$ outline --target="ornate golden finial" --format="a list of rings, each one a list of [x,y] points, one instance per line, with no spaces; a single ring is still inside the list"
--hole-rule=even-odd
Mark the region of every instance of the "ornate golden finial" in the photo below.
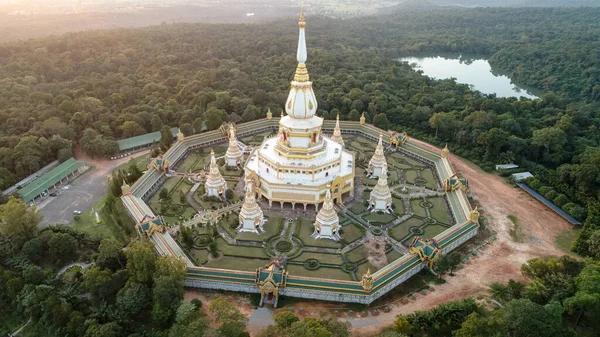
[[[130,187],[126,182],[124,178],[123,180],[123,184],[121,188],[122,192],[122,195],[126,196],[127,195],[131,194]]]
[[[299,20],[299,26],[300,28],[304,28],[306,25],[304,13],[304,9],[302,7],[301,10]]]
[[[185,137],[181,130],[180,129],[179,127],[178,130],[177,137],[178,141],[183,141]]]
[[[478,223],[479,218],[480,214],[478,210],[478,205],[470,212],[469,217],[469,219],[471,222]]]
[[[266,115],[266,118],[269,120],[273,119],[272,118],[272,113],[269,107]]]
[[[444,158],[446,158],[448,155],[450,151],[449,152],[448,145],[446,144],[444,149],[442,149],[441,153],[441,157]]]
[[[370,272],[370,268],[368,268],[367,273],[362,276],[361,284],[363,288],[365,291],[369,291],[372,289],[373,285],[373,278]]]
[[[363,125],[365,124],[365,119],[364,112],[363,112],[360,118],[360,124]]]

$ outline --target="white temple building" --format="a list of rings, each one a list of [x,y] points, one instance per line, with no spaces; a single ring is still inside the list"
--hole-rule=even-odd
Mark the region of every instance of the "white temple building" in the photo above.
[[[383,167],[383,168],[379,177],[376,185],[370,194],[369,203],[369,208],[368,208],[371,212],[378,211],[382,211],[388,213],[392,211],[391,207],[392,203],[392,196],[387,181],[387,165]]]
[[[298,204],[306,209],[307,205],[313,205],[318,210],[319,204],[323,202],[330,185],[332,198],[335,202],[341,202],[343,194],[353,194],[355,167],[355,159],[351,152],[344,150],[343,146],[322,134],[323,118],[315,115],[318,106],[306,66],[307,54],[305,39],[305,25],[304,17],[302,13],[299,22],[299,39],[297,53],[298,64],[285,105],[286,115],[281,117],[279,124],[279,132],[275,137],[267,138],[250,155],[244,167],[246,178],[252,179],[257,192],[267,200],[271,208],[273,202],[279,203],[282,209],[285,203],[290,203],[293,208]]]
[[[263,225],[265,221],[263,212],[256,201],[256,196],[253,190],[252,181],[247,179],[245,189],[246,190],[244,202],[239,214],[239,225],[237,229],[240,232],[252,232],[258,234],[263,233]]]
[[[236,135],[233,127],[231,127],[229,135],[229,145],[225,155],[226,165],[230,167],[237,167],[242,163],[243,154],[238,144]]]
[[[383,167],[388,165],[387,164],[384,154],[384,150],[382,142],[382,135],[380,134],[379,140],[375,150],[375,152],[369,162],[367,170],[368,175],[372,178],[378,178],[381,174]]]
[[[311,237],[318,239],[323,238],[335,240],[339,240],[340,238],[338,233],[340,225],[339,224],[339,218],[333,204],[333,201],[331,195],[331,191],[327,189],[325,200],[322,207],[318,213],[314,225],[314,231]]]
[[[209,169],[209,173],[206,177],[205,188],[207,196],[213,196],[218,197],[225,194],[227,188],[227,184],[225,180],[222,176],[219,170],[213,150],[211,148],[211,159]]]

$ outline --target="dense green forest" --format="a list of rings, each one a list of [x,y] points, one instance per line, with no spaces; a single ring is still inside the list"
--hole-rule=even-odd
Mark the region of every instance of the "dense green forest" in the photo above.
[[[586,204],[598,201],[600,187],[598,113],[600,98],[600,9],[461,9],[443,8],[429,11],[391,10],[384,15],[343,20],[318,17],[311,18],[308,25],[309,67],[318,97],[320,115],[331,119],[339,112],[343,119],[357,119],[363,111],[376,126],[408,131],[412,135],[438,144],[449,143],[452,151],[473,160],[488,170],[493,164],[514,161],[536,173],[538,186],[569,213],[582,220],[587,217]],[[145,28],[88,32],[0,45],[0,188],[5,188],[56,158],[66,159],[78,145],[88,154],[99,156],[117,151],[116,140],[158,130],[165,126],[180,126],[186,135],[198,131],[205,120],[210,130],[224,121],[247,121],[262,117],[268,107],[278,112],[285,99],[290,79],[295,68],[296,20],[286,20],[258,25],[221,25],[179,24]],[[472,91],[469,87],[450,80],[432,80],[393,59],[399,56],[436,52],[470,53],[487,56],[492,64],[509,72],[514,80],[545,90],[545,95],[538,100],[500,98]]]

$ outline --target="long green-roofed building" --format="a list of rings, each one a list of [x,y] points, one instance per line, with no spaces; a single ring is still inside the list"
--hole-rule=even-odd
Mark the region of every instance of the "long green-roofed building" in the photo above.
[[[155,142],[160,141],[161,136],[160,131],[154,132],[138,136],[128,138],[117,141],[119,148],[119,152],[133,151],[139,149],[151,146]],[[174,138],[178,132],[178,128],[174,127],[175,128],[171,128],[171,132]]]
[[[23,201],[27,203],[32,201],[44,193],[48,193],[50,190],[55,188],[66,180],[73,177],[82,172],[85,168],[85,162],[77,161],[73,158],[71,158],[51,170],[30,183],[20,190],[17,191]]]

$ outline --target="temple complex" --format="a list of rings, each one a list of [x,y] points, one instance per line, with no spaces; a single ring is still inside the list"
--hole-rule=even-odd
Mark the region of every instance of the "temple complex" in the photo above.
[[[392,197],[387,181],[387,166],[384,166],[379,177],[376,185],[371,192],[369,202],[369,208],[372,212],[375,211],[382,211],[388,213],[391,211]]]
[[[229,145],[225,155],[226,161],[226,165],[230,167],[238,167],[241,163],[243,156],[243,154],[238,144],[234,128],[229,128]]]
[[[380,176],[384,166],[388,166],[384,154],[384,150],[382,142],[382,134],[380,134],[378,143],[376,147],[375,152],[368,164],[367,172],[373,178],[377,178]]]
[[[244,202],[239,214],[239,227],[236,229],[240,232],[251,232],[259,234],[263,231],[263,225],[265,221],[263,214],[263,212],[259,206],[256,201],[255,193],[253,190],[253,185],[251,181],[246,181],[245,191],[246,190]]]
[[[307,54],[305,35],[306,22],[302,13],[299,22],[299,38],[297,52],[298,64],[285,105],[286,116],[282,114],[277,135],[266,139],[251,154],[245,165],[246,177],[252,179],[259,195],[267,199],[271,208],[274,201],[283,209],[284,203],[290,203],[293,209],[298,203],[306,209],[308,205],[313,205],[317,211],[320,203],[324,202],[326,193],[330,193],[336,202],[341,202],[344,195],[349,195],[353,193],[355,171],[355,162],[353,153],[345,150],[341,144],[322,134],[323,118],[316,116],[317,102],[306,66]]]
[[[209,174],[207,175],[205,185],[206,195],[209,196],[219,197],[224,194],[227,188],[227,184],[225,180],[222,176],[219,170],[216,160],[215,155],[213,150],[211,148],[211,157],[209,169]]]

